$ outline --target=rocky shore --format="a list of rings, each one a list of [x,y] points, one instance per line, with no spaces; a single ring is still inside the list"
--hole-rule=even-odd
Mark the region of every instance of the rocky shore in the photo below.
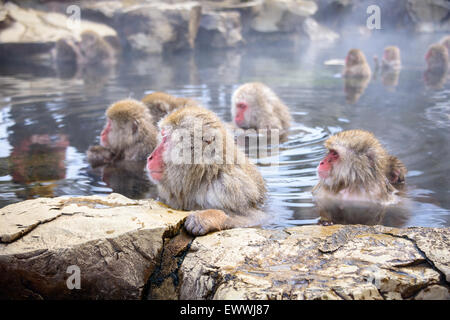
[[[323,226],[315,225],[273,230],[254,228],[228,230],[194,238],[184,232],[183,223],[188,213],[170,209],[154,200],[132,200],[117,194],[106,196],[41,198],[10,205],[0,209],[0,299],[450,299],[450,228],[416,228],[400,229],[377,226],[347,225]]]

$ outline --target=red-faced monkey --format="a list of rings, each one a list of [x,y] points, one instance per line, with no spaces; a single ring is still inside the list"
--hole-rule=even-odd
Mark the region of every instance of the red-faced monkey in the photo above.
[[[106,111],[107,122],[101,133],[100,140],[101,145],[90,147],[87,153],[88,161],[94,166],[114,162],[120,160],[130,160],[134,161],[145,160],[150,153],[152,152],[156,145],[157,129],[153,124],[153,120],[147,108],[142,102],[131,99],[126,99],[112,104]]]
[[[264,214],[260,210],[264,202],[266,193],[265,183],[256,166],[251,163],[236,145],[232,136],[228,133],[220,120],[213,112],[197,106],[188,106],[176,110],[164,118],[159,124],[161,130],[160,143],[149,157],[147,165],[150,179],[158,184],[158,191],[162,200],[170,206],[176,209],[187,210],[200,210],[188,216],[185,225],[187,231],[194,235],[201,235],[210,232],[240,226],[258,225],[258,218]]]
[[[285,136],[289,129],[292,119],[288,108],[270,88],[263,84],[258,82],[248,83],[241,86],[233,93],[232,100],[231,111],[234,124],[238,127],[245,129],[265,129],[270,130],[275,129],[279,130],[281,136]]]

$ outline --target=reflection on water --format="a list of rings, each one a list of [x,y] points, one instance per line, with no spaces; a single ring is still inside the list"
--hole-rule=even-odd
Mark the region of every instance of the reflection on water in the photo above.
[[[368,57],[381,53],[386,45],[397,44],[402,50],[403,68],[399,74],[380,76],[365,83],[347,84],[339,75],[339,68],[323,65],[324,60],[342,59],[354,44],[344,42],[332,45],[297,44],[293,46],[275,46],[263,49],[251,47],[236,51],[216,51],[187,53],[166,57],[133,58],[121,63],[113,70],[87,70],[57,69],[43,65],[24,64],[18,65],[0,64],[0,206],[26,199],[42,196],[105,194],[115,191],[133,198],[155,197],[156,192],[144,173],[144,165],[91,168],[86,161],[85,153],[89,145],[98,144],[98,136],[104,124],[104,111],[112,102],[129,97],[139,99],[151,91],[165,91],[173,95],[193,98],[214,111],[225,121],[231,121],[230,107],[231,95],[240,84],[250,81],[261,81],[272,87],[290,108],[294,119],[288,140],[279,145],[279,166],[267,166],[273,159],[256,159],[257,163],[268,185],[269,195],[267,210],[275,217],[268,227],[275,227],[317,223],[319,214],[312,201],[311,189],[316,183],[316,167],[325,153],[323,142],[330,135],[342,130],[359,128],[374,132],[390,153],[400,158],[409,169],[406,192],[411,201],[410,215],[369,215],[366,221],[391,225],[418,226],[450,226],[449,174],[450,100],[450,83],[445,79],[433,79],[433,84],[424,75],[424,56],[426,48],[440,36],[428,35],[409,41],[387,36],[369,39],[365,38],[357,42]],[[355,218],[336,213],[335,220]],[[393,222],[388,217],[400,218]]]

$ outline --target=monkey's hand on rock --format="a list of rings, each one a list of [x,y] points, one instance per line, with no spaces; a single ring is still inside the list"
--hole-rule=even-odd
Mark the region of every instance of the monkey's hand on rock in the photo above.
[[[198,211],[193,213],[187,217],[184,225],[186,230],[192,235],[197,236],[204,235],[211,232],[227,229],[227,223],[226,223],[229,218],[223,211],[219,210],[211,209],[206,210]]]
[[[114,157],[114,155],[111,151],[106,148],[102,146],[98,145],[99,146],[91,146],[87,151],[87,158],[89,162],[93,167],[105,164],[111,162]]]

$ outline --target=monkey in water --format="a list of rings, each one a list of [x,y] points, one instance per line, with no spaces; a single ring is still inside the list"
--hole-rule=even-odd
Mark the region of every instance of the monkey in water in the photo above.
[[[168,206],[181,210],[199,210],[188,216],[185,225],[186,230],[193,235],[201,235],[214,231],[236,227],[257,225],[264,215],[261,209],[264,203],[266,195],[266,188],[264,180],[254,164],[250,163],[247,157],[236,145],[232,136],[228,133],[223,124],[214,113],[199,106],[188,106],[176,110],[160,121],[160,143],[148,158],[147,167],[150,179],[157,184],[159,196]]]
[[[92,166],[96,166],[121,160],[129,160],[134,161],[145,160],[155,147],[157,142],[157,129],[153,124],[153,120],[147,108],[142,102],[131,99],[125,99],[112,104],[106,111],[107,122],[100,136],[100,145],[90,147],[87,152],[87,157]]]
[[[245,129],[264,129],[271,130],[275,129],[279,130],[280,137],[285,138],[288,132],[292,119],[288,108],[272,90],[267,86],[258,82],[242,84],[232,95],[232,100],[231,111],[234,124],[238,127]]]
[[[353,222],[360,221],[362,215],[371,220],[371,224],[375,224],[385,219],[387,211],[391,216],[391,220],[405,221],[405,211],[391,206],[398,203],[398,198],[395,194],[397,189],[405,180],[406,168],[398,158],[389,155],[372,133],[361,130],[347,130],[339,133],[329,138],[325,143],[328,153],[320,163],[317,169],[319,181],[313,190],[313,196],[318,205],[321,216],[336,221],[341,221],[342,217]]]
[[[401,62],[400,49],[395,46],[389,46],[384,49],[383,56],[381,64],[381,77],[383,85],[387,87],[396,87],[398,84],[401,67]],[[379,57],[375,56],[374,57],[375,66],[374,79],[378,73],[380,69],[378,58]]]
[[[81,40],[77,41],[73,38],[67,38],[58,40],[56,44],[53,53],[55,60],[60,63],[75,62],[81,66],[93,66],[97,65],[106,66],[115,64],[118,52],[121,48],[115,47],[94,31],[90,30],[86,30],[81,33]]]
[[[424,74],[424,80],[427,86],[434,89],[440,89],[445,83],[447,78],[447,74],[449,66],[449,55],[447,50],[445,46],[441,44],[432,44],[429,48],[425,56],[425,59],[427,64],[427,68]]]
[[[176,109],[189,105],[195,106],[198,103],[192,99],[176,97],[166,93],[162,92],[154,92],[147,95],[141,100],[148,108],[154,120],[155,125],[164,117],[168,114]]]
[[[344,77],[367,78],[371,78],[371,71],[370,67],[367,62],[366,58],[362,51],[358,49],[351,49],[346,56],[344,72],[343,73]]]

